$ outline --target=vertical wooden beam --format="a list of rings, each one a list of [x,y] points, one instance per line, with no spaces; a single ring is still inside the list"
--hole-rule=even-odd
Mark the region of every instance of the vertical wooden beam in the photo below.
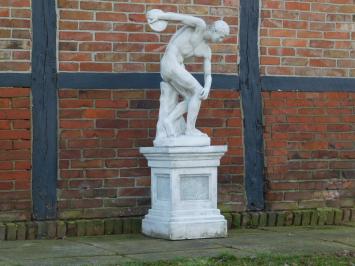
[[[32,163],[32,187],[33,209],[33,218],[37,220],[53,219],[56,218],[56,194],[57,172],[57,85],[56,52],[56,9],[55,0],[32,0],[32,24],[33,34],[32,57],[32,102],[33,106],[32,110],[33,126]]]
[[[244,130],[245,166],[245,184],[248,206],[248,210],[260,210],[264,209],[264,164],[263,141],[262,112],[262,105],[261,86],[259,68],[258,34],[259,20],[259,0],[240,0],[240,72],[239,76],[243,113]]]

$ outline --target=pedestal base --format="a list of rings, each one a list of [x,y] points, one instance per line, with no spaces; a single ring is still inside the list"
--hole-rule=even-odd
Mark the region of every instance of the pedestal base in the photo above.
[[[220,212],[217,208],[217,168],[220,163],[220,159],[227,150],[227,146],[205,146],[203,147],[157,147],[141,148],[140,151],[145,155],[148,160],[148,164],[152,169],[152,180],[151,185],[152,207],[144,218],[142,226],[143,233],[149,236],[174,240],[225,237],[227,236],[227,222]]]
[[[227,237],[227,223],[225,219],[222,215],[216,213],[216,216],[206,216],[202,215],[198,217],[194,216],[182,216],[180,221],[165,220],[158,216],[156,217],[150,214],[146,215],[142,223],[142,228],[143,234],[154,237],[167,239],[172,240],[194,239],[207,238],[212,238]]]

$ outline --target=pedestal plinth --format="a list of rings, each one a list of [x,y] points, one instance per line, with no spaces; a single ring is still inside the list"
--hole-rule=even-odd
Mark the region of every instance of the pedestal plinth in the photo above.
[[[227,223],[225,219],[217,208],[217,168],[220,164],[220,159],[227,150],[227,146],[204,146],[198,147],[148,147],[140,148],[140,152],[147,158],[148,164],[151,168],[151,189],[152,207],[143,220],[142,229],[145,235],[173,240],[205,238],[227,237]]]

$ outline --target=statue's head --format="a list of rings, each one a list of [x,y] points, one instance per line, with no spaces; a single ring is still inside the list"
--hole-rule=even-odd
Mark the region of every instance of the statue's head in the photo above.
[[[219,21],[215,21],[212,25],[211,24],[208,31],[209,33],[209,39],[213,42],[222,42],[225,37],[229,35],[230,31],[229,25],[225,22],[222,20],[217,20]]]

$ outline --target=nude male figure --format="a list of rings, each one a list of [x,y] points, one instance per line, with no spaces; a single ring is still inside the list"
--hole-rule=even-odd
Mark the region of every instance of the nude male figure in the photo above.
[[[178,136],[179,132],[174,125],[187,111],[187,118],[185,131],[183,134],[189,136],[205,136],[205,134],[198,130],[195,126],[201,103],[201,101],[207,99],[211,86],[212,81],[211,72],[211,50],[208,45],[208,41],[217,42],[221,42],[230,32],[228,24],[220,20],[215,22],[209,26],[202,19],[188,15],[166,12],[159,10],[155,12],[148,12],[147,16],[148,22],[150,25],[162,20],[167,21],[174,20],[186,25],[178,30],[171,39],[167,47],[164,55],[161,61],[161,75],[166,85],[174,88],[179,95],[183,96],[183,101],[179,102],[175,102],[173,109],[168,111],[169,113],[162,118],[159,114],[159,120],[158,124],[165,129],[167,137]],[[193,56],[204,57],[204,87],[185,69],[183,60]]]

